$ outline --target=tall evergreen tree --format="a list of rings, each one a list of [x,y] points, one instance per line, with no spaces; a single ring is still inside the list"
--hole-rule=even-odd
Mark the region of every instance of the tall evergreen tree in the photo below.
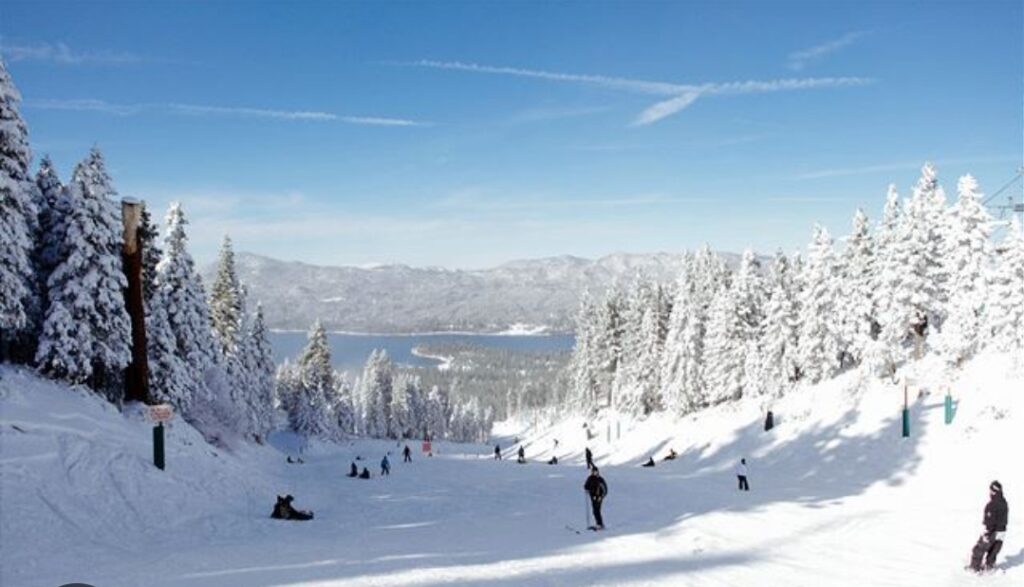
[[[260,440],[273,428],[273,404],[275,364],[268,329],[266,325],[262,305],[257,303],[251,328],[248,334],[248,356],[251,361],[250,373],[251,377],[249,393],[254,432]],[[344,428],[345,433],[351,432],[350,428]]]
[[[149,309],[157,290],[157,267],[163,254],[160,244],[160,238],[159,229],[153,219],[148,205],[143,202],[140,224],[138,228],[138,236],[142,249],[142,278],[144,306]]]
[[[835,258],[831,237],[826,229],[820,226],[815,226],[813,239],[808,251],[808,258],[802,278],[804,288],[800,298],[800,325],[798,354],[802,372],[813,383],[829,378],[836,373],[839,367],[839,346],[838,325],[835,318],[838,301],[835,296],[838,290],[835,269]]]
[[[291,415],[292,425],[296,431],[309,436],[326,437],[331,436],[336,426],[333,415],[330,411],[330,401],[335,391],[334,373],[331,363],[330,351],[325,330],[318,319],[309,332],[307,344],[297,361],[301,386],[294,411]]]
[[[16,347],[26,328],[31,326],[30,320],[33,309],[38,306],[38,293],[31,260],[33,245],[31,236],[36,223],[36,214],[33,199],[34,184],[30,181],[29,172],[31,157],[27,127],[18,110],[21,97],[8,72],[5,63],[0,58],[0,243],[4,243],[0,250],[0,360],[6,359],[9,353],[20,359],[25,359]]]
[[[48,281],[48,306],[36,359],[42,370],[55,377],[78,383],[87,383],[97,391],[113,391],[107,388],[130,360],[130,323],[125,307],[124,290],[127,286],[122,266],[121,249],[121,224],[112,197],[116,195],[100,151],[94,147],[87,159],[76,167],[69,188],[70,212],[60,250],[61,261],[54,269]]]
[[[230,237],[225,236],[220,250],[217,275],[212,288],[210,299],[210,312],[213,329],[222,355],[227,358],[236,358],[242,336],[242,316],[243,310],[240,285],[235,267],[233,250]]]
[[[985,332],[992,337],[991,346],[1000,351],[1010,353],[1017,358],[1018,362],[1024,363],[1024,232],[1018,220],[1014,218],[1007,234],[1000,246],[995,266],[992,273],[987,306],[985,313]]]
[[[864,358],[872,339],[878,332],[874,286],[876,268],[874,242],[870,233],[868,217],[859,208],[854,215],[852,230],[846,241],[846,246],[839,260],[838,291],[837,317],[840,346],[840,361],[845,367],[859,364]]]
[[[162,259],[157,267],[157,282],[156,302],[152,305],[163,307],[167,314],[167,324],[174,341],[175,354],[184,364],[188,379],[183,385],[187,392],[183,392],[178,404],[186,416],[197,399],[205,399],[208,395],[206,379],[210,371],[218,365],[215,346],[211,331],[209,312],[203,287],[192,258],[187,249],[186,219],[179,203],[171,203],[166,217]]]
[[[799,336],[799,319],[795,285],[789,261],[783,252],[779,251],[776,255],[771,274],[770,295],[766,304],[765,317],[765,326],[761,358],[763,374],[767,392],[776,397],[782,396],[798,378],[799,374],[797,357]]]

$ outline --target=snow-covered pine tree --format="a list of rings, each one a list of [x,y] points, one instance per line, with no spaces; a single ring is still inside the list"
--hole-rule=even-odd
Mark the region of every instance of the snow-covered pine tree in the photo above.
[[[875,246],[876,253],[872,284],[875,311],[873,319],[874,335],[866,350],[865,361],[880,375],[893,376],[898,364],[905,356],[903,345],[906,338],[906,331],[902,322],[897,322],[895,316],[897,292],[902,291],[904,275],[902,269],[901,247],[897,247],[900,237],[903,212],[895,185],[889,184],[888,191],[882,217],[876,231]]]
[[[171,204],[166,216],[162,258],[157,267],[157,291],[154,295],[167,314],[167,323],[175,341],[176,355],[184,364],[188,379],[183,385],[187,391],[179,400],[179,407],[185,416],[189,417],[193,404],[208,395],[206,380],[208,373],[218,365],[215,344],[212,334],[206,297],[192,258],[187,249],[186,219],[180,205],[176,202]]]
[[[219,255],[217,274],[210,294],[210,315],[214,333],[222,355],[226,358],[237,358],[242,331],[241,326],[243,309],[240,286],[235,268],[234,257],[230,236],[225,235]]]
[[[799,319],[797,307],[795,285],[789,261],[781,250],[776,253],[771,273],[769,290],[770,294],[766,303],[764,335],[761,350],[761,368],[767,393],[775,397],[783,395],[798,378],[798,364],[796,359],[799,337]]]
[[[258,439],[262,439],[273,429],[274,389],[274,379],[275,365],[272,349],[261,303],[257,303],[251,327],[248,332],[247,356],[250,364],[249,394],[254,432]],[[344,429],[344,433],[351,433],[351,424]],[[348,408],[351,417],[351,404]]]
[[[333,412],[335,416],[339,436],[343,437],[353,435],[357,433],[356,420],[356,415],[353,400],[352,388],[346,378],[337,372],[335,375],[336,386],[333,403]]]
[[[160,243],[159,229],[152,217],[148,205],[143,201],[140,222],[137,233],[142,249],[142,283],[144,307],[149,308],[157,290],[157,267],[163,255]]]
[[[835,271],[835,258],[831,237],[825,228],[816,225],[808,253],[808,258],[802,277],[803,290],[800,297],[800,323],[798,353],[802,373],[813,383],[832,377],[839,368],[839,340],[836,314],[838,286]]]
[[[389,411],[393,389],[393,366],[385,350],[379,349],[372,352],[365,366],[359,382],[357,394],[362,412],[360,418],[363,424],[363,434],[370,437],[383,438],[389,436]]]
[[[54,377],[78,383],[88,383],[93,389],[119,397],[119,391],[110,387],[130,360],[130,322],[125,306],[124,291],[127,285],[123,271],[121,253],[121,222],[112,197],[116,195],[100,151],[94,147],[89,156],[76,167],[69,188],[70,211],[60,251],[61,261],[54,269],[48,281],[48,305],[36,360],[42,370]]]
[[[596,409],[601,368],[595,346],[597,339],[597,331],[602,325],[599,318],[598,307],[588,291],[583,291],[575,320],[575,342],[569,364],[571,383],[570,397],[573,409],[587,414]]]
[[[712,404],[737,399],[742,396],[745,363],[746,341],[744,337],[744,326],[738,304],[739,297],[735,294],[732,286],[714,299],[710,307],[706,330],[704,361],[704,370],[707,389],[706,399]]]
[[[741,335],[743,342],[743,374],[742,393],[746,395],[759,395],[765,392],[764,378],[761,368],[761,350],[764,325],[764,316],[767,292],[760,262],[752,250],[748,249],[743,252],[740,266],[734,278],[733,293],[736,297],[736,307],[741,323]]]
[[[878,327],[875,321],[876,310],[873,287],[875,276],[875,250],[867,216],[858,208],[852,222],[852,229],[838,263],[838,300],[842,301],[836,305],[838,333],[840,344],[840,361],[843,366],[851,366],[861,363],[870,344],[873,334],[877,336]]]
[[[31,326],[31,314],[39,305],[38,287],[33,271],[32,257],[33,247],[32,235],[36,226],[36,214],[33,194],[35,187],[28,176],[31,156],[26,125],[17,108],[21,98],[8,72],[4,61],[0,57],[0,244],[0,308],[0,360],[11,358],[26,361],[30,359],[21,347],[25,339],[34,340],[32,335],[25,336],[24,330]]]
[[[447,393],[438,386],[433,386],[426,399],[426,405],[427,421],[425,427],[424,434],[430,438],[444,438],[448,436],[447,423],[447,415],[449,402]]]
[[[167,309],[158,291],[150,302],[146,317],[150,395],[156,400],[173,404],[181,411],[190,406],[196,383],[194,377],[189,373],[185,362],[178,354],[178,347],[175,335],[170,326]]]
[[[44,295],[43,307],[45,311],[45,287],[49,276],[60,260],[60,248],[65,230],[65,223],[69,213],[69,208],[64,187],[49,157],[44,155],[35,178],[36,187],[34,191],[37,197],[36,204],[39,229],[35,250],[37,278],[41,285]]]
[[[1017,218],[1013,218],[1008,233],[998,248],[989,288],[989,301],[985,314],[985,332],[992,337],[990,345],[999,351],[1012,353],[1018,361],[1024,363],[1024,232]]]
[[[330,437],[336,427],[329,400],[335,392],[334,372],[331,363],[330,351],[325,330],[318,319],[310,330],[306,346],[297,360],[300,382],[299,394],[291,418],[292,426],[296,431],[309,437]]]
[[[949,279],[949,309],[942,330],[938,336],[940,348],[950,365],[958,365],[975,354],[980,345],[982,315],[988,298],[988,279],[993,252],[991,240],[991,218],[982,204],[978,183],[971,175],[965,175],[958,180],[958,200],[949,210],[948,252],[943,261],[946,265],[944,273]]]

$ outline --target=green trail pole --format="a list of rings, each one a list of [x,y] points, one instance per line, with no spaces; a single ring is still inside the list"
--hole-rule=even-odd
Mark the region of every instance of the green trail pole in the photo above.
[[[902,412],[902,437],[907,439],[910,435],[910,421],[907,384],[905,382],[904,387],[904,406]]]
[[[945,424],[949,425],[952,423],[954,416],[953,403],[951,394],[948,390],[945,399],[944,410],[945,418]]]
[[[154,461],[155,466],[161,470],[165,469],[164,433],[164,427],[162,422],[159,422],[153,429],[153,439]]]

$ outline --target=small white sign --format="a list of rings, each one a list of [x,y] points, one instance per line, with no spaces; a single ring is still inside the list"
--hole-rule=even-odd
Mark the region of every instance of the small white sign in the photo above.
[[[161,422],[170,421],[173,417],[174,413],[173,406],[169,404],[160,404],[149,406],[148,411],[149,420],[156,422]]]

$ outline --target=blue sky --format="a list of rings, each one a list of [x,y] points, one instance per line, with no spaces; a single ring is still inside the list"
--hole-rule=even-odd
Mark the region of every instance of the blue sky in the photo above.
[[[402,263],[477,269],[515,259],[566,254],[595,257],[614,252],[682,251],[708,242],[719,250],[803,248],[816,220],[842,235],[858,206],[877,218],[890,181],[907,195],[922,161],[933,160],[951,195],[958,175],[971,171],[990,192],[1012,177],[1022,160],[1022,2],[857,2],[517,3],[25,2],[0,2],[0,47],[20,90],[36,156],[49,152],[65,178],[94,142],[104,150],[119,191],[160,206],[180,199],[192,221],[193,252],[201,261],[212,260],[223,234],[229,233],[240,250],[320,264]]]

